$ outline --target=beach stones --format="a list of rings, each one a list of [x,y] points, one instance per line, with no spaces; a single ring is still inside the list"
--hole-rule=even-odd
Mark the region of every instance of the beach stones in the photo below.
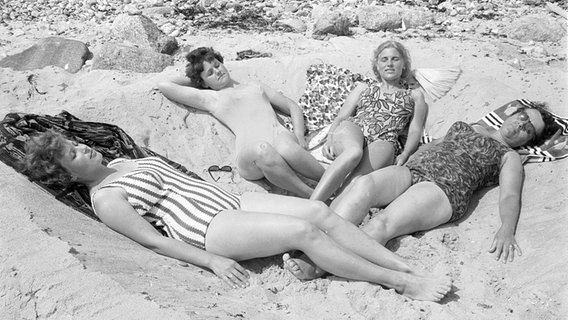
[[[94,69],[117,70],[128,70],[141,73],[161,72],[166,67],[173,63],[173,59],[171,56],[159,53],[149,49],[145,49],[114,43],[107,43],[101,47],[94,57],[92,68]]]
[[[11,68],[18,71],[27,70],[40,69],[47,66],[56,66],[74,74],[81,69],[85,61],[91,57],[91,53],[88,48],[83,42],[57,37],[49,37],[41,40],[36,44],[20,53],[10,56],[0,60],[0,67],[7,68]]]
[[[515,21],[507,28],[506,32],[510,38],[522,41],[554,41],[552,42],[560,41],[567,33],[560,23],[546,15],[529,15],[521,18]]]
[[[177,40],[173,37],[168,36],[162,32],[150,18],[142,15],[131,15],[121,14],[115,18],[112,27],[112,32],[115,37],[121,40],[135,44],[142,48],[154,50],[154,51],[165,54],[172,54],[178,47]]]

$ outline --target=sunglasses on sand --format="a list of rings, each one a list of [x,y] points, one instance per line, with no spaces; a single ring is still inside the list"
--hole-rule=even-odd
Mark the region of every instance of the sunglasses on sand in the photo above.
[[[218,171],[225,172],[232,172],[232,167],[227,165],[220,167],[217,165],[211,165],[207,170],[211,178],[216,182],[218,182],[220,178],[221,177],[216,178],[215,179],[212,173],[213,172],[220,172]]]

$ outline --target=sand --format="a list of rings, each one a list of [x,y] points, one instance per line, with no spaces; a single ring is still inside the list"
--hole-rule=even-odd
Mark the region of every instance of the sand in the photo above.
[[[242,262],[252,275],[251,287],[231,290],[209,271],[158,255],[148,250],[60,203],[0,162],[0,194],[2,199],[0,228],[0,319],[414,319],[565,319],[567,314],[568,222],[567,195],[568,160],[527,165],[521,216],[517,231],[517,240],[523,252],[513,263],[503,264],[487,251],[500,224],[497,204],[500,188],[483,189],[472,201],[468,217],[462,221],[394,241],[390,248],[414,264],[430,271],[450,273],[454,280],[454,290],[440,303],[413,301],[381,286],[331,277],[305,282],[297,280],[283,269],[280,256]],[[190,168],[208,180],[205,169],[212,164],[235,165],[232,155],[234,138],[227,128],[207,114],[192,110],[184,123],[186,109],[165,99],[154,87],[158,80],[183,71],[183,60],[177,57],[175,65],[160,73],[141,74],[124,71],[91,70],[89,63],[75,75],[55,67],[21,72],[0,68],[0,113],[19,112],[55,114],[65,109],[81,119],[118,124],[138,142]],[[463,74],[449,93],[438,101],[431,101],[427,128],[432,135],[440,137],[455,120],[475,121],[488,112],[511,100],[522,98],[548,102],[554,112],[567,116],[568,93],[567,89],[566,40],[550,48],[563,58],[547,63],[541,59],[531,59],[519,52],[520,44],[496,37],[474,36],[426,39],[419,37],[402,40],[410,50],[415,67],[462,66]],[[371,76],[369,60],[373,47],[394,34],[368,33],[320,41],[294,33],[261,33],[253,37],[241,32],[210,31],[182,37],[180,43],[191,46],[212,45],[226,55],[228,68],[234,78],[241,80],[259,79],[297,101],[305,87],[305,67],[314,62],[328,62]],[[48,34],[42,28],[31,28],[15,38],[0,27],[0,34],[6,55],[19,52]],[[245,181],[235,174],[221,179],[220,184],[234,192],[253,190],[264,192],[263,186]],[[273,57],[234,61],[236,52],[248,49],[273,53]],[[83,41],[93,39],[99,30],[85,28],[75,39]],[[37,87],[48,94],[30,93],[29,74],[37,75]],[[517,58],[524,63],[520,70],[511,61]],[[95,51],[100,42],[93,42],[90,50]]]

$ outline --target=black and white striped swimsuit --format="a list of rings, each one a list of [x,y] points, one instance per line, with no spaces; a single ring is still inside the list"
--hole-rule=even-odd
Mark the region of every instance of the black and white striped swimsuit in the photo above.
[[[169,237],[180,240],[205,250],[205,237],[208,226],[215,215],[224,210],[240,209],[240,196],[226,191],[208,182],[192,178],[176,170],[164,161],[156,157],[130,160],[126,159],[115,159],[108,164],[109,167],[122,162],[133,162],[137,163],[137,168],[118,179],[102,187],[122,187],[127,193],[128,201],[136,211],[155,227],[163,232]]]

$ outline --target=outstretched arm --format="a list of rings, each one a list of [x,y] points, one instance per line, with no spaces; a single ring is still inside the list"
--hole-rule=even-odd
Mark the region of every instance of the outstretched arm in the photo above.
[[[497,261],[502,258],[504,264],[507,260],[513,261],[515,254],[522,255],[522,252],[515,239],[515,233],[520,214],[521,204],[521,196],[524,177],[524,171],[520,157],[515,151],[510,151],[503,157],[499,181],[500,186],[499,205],[499,213],[501,221],[501,226],[495,235],[493,242],[489,251],[491,253],[495,253]]]
[[[308,147],[304,137],[305,127],[302,108],[295,102],[281,93],[263,84],[261,84],[262,89],[267,96],[272,106],[277,110],[285,114],[290,115],[293,127],[294,133],[297,138],[299,143],[304,149]]]
[[[416,89],[412,91],[412,97],[415,103],[414,112],[409,128],[408,136],[402,153],[398,155],[396,161],[396,165],[403,165],[408,160],[409,156],[413,154],[417,149],[423,132],[428,112],[428,106],[425,101],[424,96],[421,90]]]
[[[191,86],[191,80],[186,77],[178,76],[166,81],[162,81],[158,83],[158,88],[165,97],[178,103],[205,111],[212,112],[211,108],[214,104],[213,103],[215,95],[213,90],[199,89]]]
[[[211,270],[219,277],[234,287],[248,285],[248,272],[241,266],[233,260],[207,252],[181,241],[161,235],[155,228],[137,213],[127,201],[125,191],[120,188],[105,188],[96,193],[94,199],[94,204],[98,216],[103,223],[115,231],[125,236],[151,250],[157,253],[199,266],[205,267]],[[229,277],[226,275],[235,275]]]

